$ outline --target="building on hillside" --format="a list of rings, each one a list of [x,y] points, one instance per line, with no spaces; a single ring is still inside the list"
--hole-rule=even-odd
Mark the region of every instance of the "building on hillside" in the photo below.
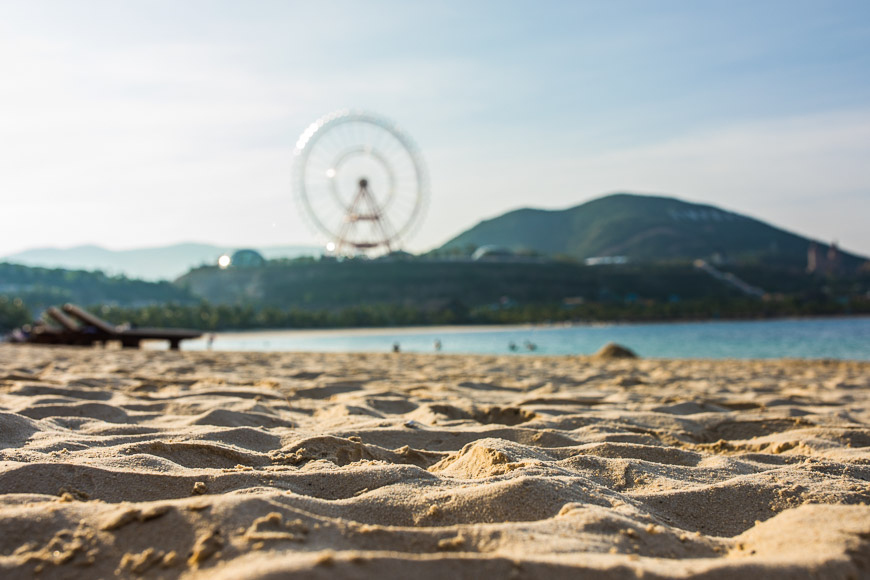
[[[476,249],[470,258],[475,261],[516,261],[518,257],[514,252],[507,248],[493,245],[484,245]]]
[[[241,249],[234,252],[231,256],[223,255],[218,259],[218,265],[222,268],[226,268],[231,266],[237,268],[242,268],[259,267],[265,265],[266,261],[264,257],[257,251],[249,249]]]
[[[836,242],[831,243],[826,252],[823,247],[812,241],[808,249],[807,264],[807,272],[816,274],[831,275],[840,273],[842,269],[842,259]]]
[[[629,261],[628,257],[624,256],[598,256],[596,257],[589,257],[584,260],[584,264],[588,266],[611,265],[620,265],[628,263]]]
[[[403,261],[414,260],[416,256],[408,252],[401,250],[395,250],[380,256],[376,260],[387,261]]]

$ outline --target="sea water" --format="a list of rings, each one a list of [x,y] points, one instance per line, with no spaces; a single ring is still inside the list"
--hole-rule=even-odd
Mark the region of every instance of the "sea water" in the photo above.
[[[213,350],[242,351],[391,352],[396,345],[402,352],[436,352],[436,340],[443,353],[541,355],[567,355],[592,354],[608,342],[616,342],[631,349],[643,357],[668,358],[785,358],[870,360],[870,317],[847,317],[841,318],[711,322],[625,324],[591,324],[563,326],[447,327],[323,330],[294,330],[218,333],[211,346]],[[209,344],[205,338],[182,343],[185,350],[205,350]]]

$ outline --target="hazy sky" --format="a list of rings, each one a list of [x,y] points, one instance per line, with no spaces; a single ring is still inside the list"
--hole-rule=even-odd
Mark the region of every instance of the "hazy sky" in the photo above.
[[[319,243],[300,216],[291,191],[292,150],[300,133],[315,119],[340,108],[364,108],[392,118],[417,141],[429,166],[432,192],[426,219],[407,247],[428,250],[483,219],[520,207],[565,208],[614,191],[667,194],[742,212],[821,240],[838,239],[844,248],[870,255],[870,1],[733,1],[389,2],[157,0],[0,1],[0,256],[30,247],[95,243],[116,249],[193,241],[245,246]]]

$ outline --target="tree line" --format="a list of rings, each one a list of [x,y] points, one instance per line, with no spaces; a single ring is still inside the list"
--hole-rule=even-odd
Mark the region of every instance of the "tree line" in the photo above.
[[[203,301],[194,305],[172,303],[131,308],[115,306],[91,307],[92,312],[114,324],[128,323],[140,327],[188,328],[206,331],[247,330],[258,329],[384,327],[405,326],[593,322],[643,322],[777,318],[782,317],[870,314],[870,299],[832,300],[828,299],[809,301],[792,298],[768,301],[739,298],[735,299],[702,299],[673,302],[590,302],[568,306],[559,303],[511,304],[503,307],[487,306],[469,307],[456,300],[439,309],[430,309],[398,304],[369,304],[330,310],[283,309],[268,307],[259,309],[249,305],[216,305]],[[31,321],[31,314],[21,299],[0,296],[0,331],[5,332]]]

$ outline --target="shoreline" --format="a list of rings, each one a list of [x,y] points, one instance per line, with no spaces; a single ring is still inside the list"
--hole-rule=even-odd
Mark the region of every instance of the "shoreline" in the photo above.
[[[435,329],[443,329],[442,332],[472,333],[479,332],[487,332],[516,329],[520,330],[595,327],[668,325],[679,324],[742,323],[765,322],[825,320],[856,319],[870,319],[870,314],[836,314],[834,315],[818,315],[758,318],[700,319],[680,319],[649,321],[618,321],[558,322],[492,324],[443,325],[366,327],[316,328],[274,328],[231,330],[214,330],[213,334],[236,336],[247,334],[284,334],[290,332],[296,332],[310,334],[354,334],[427,333]]]
[[[615,342],[632,350],[644,358],[669,359],[770,359],[785,358],[870,360],[870,354],[863,345],[870,339],[870,317],[830,319],[780,319],[775,321],[644,324],[623,324],[464,326],[275,330],[214,333],[213,351],[314,352],[388,352],[397,343],[403,352],[429,352],[525,356],[566,355],[571,356],[592,355],[609,342]],[[186,344],[188,350],[209,350],[207,336]],[[162,344],[152,344],[148,348],[162,348]],[[442,348],[435,351],[436,340]]]

